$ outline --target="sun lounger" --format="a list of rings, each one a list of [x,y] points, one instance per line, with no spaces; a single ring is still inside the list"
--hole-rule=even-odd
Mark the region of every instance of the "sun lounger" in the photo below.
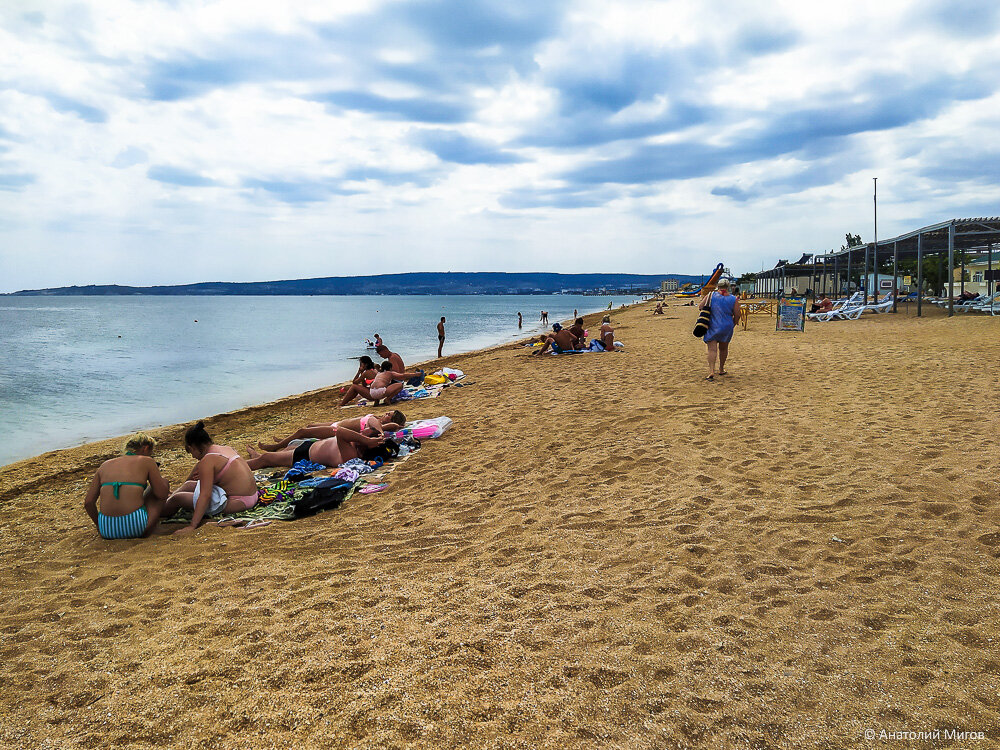
[[[1000,291],[990,296],[983,295],[967,304],[960,306],[956,305],[956,310],[968,312],[991,312],[992,308],[1000,299]]]
[[[857,292],[849,298],[842,299],[835,303],[830,310],[823,312],[807,313],[806,317],[811,320],[821,322],[829,321],[835,318],[840,311],[852,308],[858,305],[863,298],[862,292]]]
[[[863,311],[872,312],[878,314],[887,312],[892,309],[893,302],[892,291],[886,293],[883,299],[864,306]]]

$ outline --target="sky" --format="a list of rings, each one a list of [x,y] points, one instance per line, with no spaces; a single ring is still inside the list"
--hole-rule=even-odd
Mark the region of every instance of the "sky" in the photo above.
[[[737,273],[773,266],[776,260],[840,247],[848,231],[870,241],[874,231],[874,177],[878,178],[878,237],[885,238],[952,217],[1000,216],[1000,4],[993,0],[800,2],[479,0],[221,1],[7,0],[0,4],[0,292],[75,284],[148,284],[263,280],[421,271],[707,273],[720,261]]]

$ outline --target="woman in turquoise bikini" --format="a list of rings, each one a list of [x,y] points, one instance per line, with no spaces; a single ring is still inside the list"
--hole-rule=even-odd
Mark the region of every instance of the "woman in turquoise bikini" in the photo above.
[[[84,500],[84,508],[97,527],[101,536],[106,539],[140,538],[148,535],[158,523],[165,501],[169,493],[169,484],[161,475],[152,456],[156,440],[143,433],[137,433],[126,442],[124,455],[104,462],[95,474]]]

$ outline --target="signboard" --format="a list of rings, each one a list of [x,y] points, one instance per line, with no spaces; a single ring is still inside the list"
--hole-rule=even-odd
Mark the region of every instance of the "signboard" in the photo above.
[[[912,282],[912,277],[909,275],[907,275],[903,277],[903,285],[908,286],[912,285],[913,281]]]
[[[806,300],[802,297],[798,297],[786,298],[782,297],[779,301],[778,305],[776,330],[781,331],[803,331],[804,327],[806,308]]]
[[[893,288],[892,279],[881,279],[879,283],[879,288],[883,290],[889,290]]]

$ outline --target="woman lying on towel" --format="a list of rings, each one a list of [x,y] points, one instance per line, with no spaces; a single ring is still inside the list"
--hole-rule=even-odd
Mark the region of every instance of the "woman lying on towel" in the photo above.
[[[96,472],[84,501],[85,510],[94,522],[101,536],[106,539],[135,538],[147,536],[157,524],[169,491],[169,485],[161,475],[152,456],[156,441],[147,435],[139,433],[129,438],[124,447],[124,455],[105,461]]]
[[[185,450],[198,461],[185,483],[167,499],[163,513],[164,517],[169,517],[182,508],[192,509],[193,513],[190,524],[173,533],[180,534],[193,532],[206,516],[238,512],[252,508],[258,501],[257,485],[248,464],[232,447],[216,445],[205,429],[204,422],[200,421],[185,433]]]
[[[406,416],[397,409],[378,416],[371,414],[360,417],[344,419],[331,423],[319,422],[310,424],[297,430],[288,437],[283,439],[275,438],[273,443],[257,443],[260,449],[266,451],[278,451],[287,447],[294,440],[335,438],[338,428],[345,428],[362,434],[369,426],[381,435],[386,431],[396,431],[402,428],[406,422]]]
[[[388,401],[402,391],[404,386],[404,382],[394,382],[394,380],[404,380],[405,373],[393,371],[391,362],[387,360],[382,363],[379,372],[369,386],[356,383],[351,385],[345,393],[339,406],[345,406],[359,396],[371,400],[375,406],[382,400]]]
[[[294,448],[277,451],[259,452],[248,446],[249,458],[247,463],[252,470],[268,467],[291,467],[298,461],[305,460],[331,467],[337,466],[353,458],[360,458],[364,448],[375,447],[386,441],[384,435],[372,426],[368,426],[362,434],[342,426],[337,429],[335,437],[318,440],[306,440]]]

